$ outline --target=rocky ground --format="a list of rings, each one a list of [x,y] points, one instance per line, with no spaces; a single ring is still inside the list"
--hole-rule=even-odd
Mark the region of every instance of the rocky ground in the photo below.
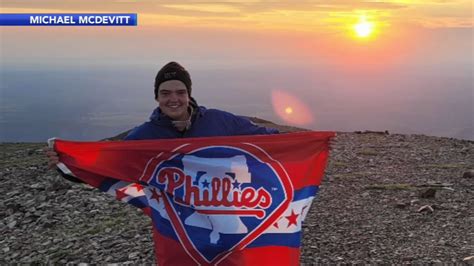
[[[474,142],[470,141],[417,135],[363,133],[339,133],[331,155],[325,178],[318,198],[313,204],[305,223],[301,262],[310,264],[349,263],[402,263],[406,264],[435,263],[473,263],[474,247],[474,178],[472,174],[463,174],[474,168]],[[46,161],[41,150],[44,144],[28,143],[2,143],[0,147],[0,233],[0,264],[19,262],[24,263],[114,263],[137,264],[154,262],[150,220],[137,210],[85,185],[72,183],[59,177],[56,172],[47,170]]]

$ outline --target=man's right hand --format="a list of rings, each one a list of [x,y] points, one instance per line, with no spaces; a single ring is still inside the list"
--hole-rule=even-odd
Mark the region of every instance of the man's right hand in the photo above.
[[[44,150],[45,154],[48,158],[48,168],[51,169],[55,167],[58,162],[59,164],[59,157],[58,155],[53,148],[47,147],[46,147],[42,150]]]

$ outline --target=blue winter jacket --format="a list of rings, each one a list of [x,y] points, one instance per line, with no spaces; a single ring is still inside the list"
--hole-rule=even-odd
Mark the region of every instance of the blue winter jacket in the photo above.
[[[200,137],[225,136],[244,135],[273,134],[279,133],[276,129],[273,129],[257,126],[246,118],[234,115],[228,112],[215,109],[208,109],[201,106],[196,108],[192,118],[192,123],[190,128],[183,132],[179,132],[173,125],[170,118],[162,113],[160,109],[156,108],[153,112],[149,121],[135,128],[126,136],[124,140],[166,139],[175,138]]]

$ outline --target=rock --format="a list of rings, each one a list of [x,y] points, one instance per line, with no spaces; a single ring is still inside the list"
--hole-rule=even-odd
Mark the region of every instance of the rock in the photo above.
[[[128,257],[129,259],[133,259],[137,257],[138,257],[139,253],[140,252],[133,252],[129,254]]]
[[[35,189],[42,189],[43,187],[44,186],[40,183],[35,183],[31,185],[30,184],[30,188]]]
[[[467,263],[472,265],[474,262],[474,256],[469,256],[464,258],[463,257],[463,262]]]
[[[420,207],[417,212],[422,212],[427,211],[431,213],[434,212],[433,206],[432,208],[430,205],[425,205],[421,207]]]
[[[402,209],[408,206],[408,204],[404,202],[399,202],[395,204],[395,207],[398,208]]]
[[[410,201],[410,205],[414,205],[420,202],[420,200],[418,199],[414,199]]]
[[[8,222],[7,227],[11,229],[14,228],[17,223],[17,221],[13,221],[9,223]]]
[[[47,188],[48,192],[49,191],[66,190],[71,188],[72,187],[71,184],[61,179],[54,179]]]
[[[463,173],[463,178],[473,178],[474,176],[474,170],[469,170]]]
[[[359,134],[373,134],[384,135],[388,135],[390,134],[388,130],[382,131],[376,131],[366,130],[364,131],[354,131],[354,133]]]
[[[420,193],[420,198],[434,198],[436,194],[436,189],[432,188],[427,188],[429,189],[426,189]]]

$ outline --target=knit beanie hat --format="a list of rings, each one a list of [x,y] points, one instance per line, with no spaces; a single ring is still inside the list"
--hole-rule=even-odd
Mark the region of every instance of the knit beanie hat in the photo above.
[[[161,83],[171,80],[178,80],[182,82],[186,85],[187,91],[189,96],[191,96],[192,84],[191,78],[188,72],[184,67],[179,64],[175,62],[169,62],[164,66],[160,69],[156,76],[155,80],[154,91],[155,95],[155,99],[158,98],[158,90]]]

